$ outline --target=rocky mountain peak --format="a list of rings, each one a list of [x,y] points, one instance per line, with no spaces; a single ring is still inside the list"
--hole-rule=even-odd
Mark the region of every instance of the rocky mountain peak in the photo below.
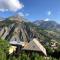
[[[6,20],[0,23],[2,23],[1,27],[2,26],[0,33],[1,33],[0,36],[0,38],[8,40],[11,42],[12,41],[23,42],[21,41],[26,42],[28,42],[35,37],[36,37],[35,34],[36,36],[35,30],[31,27],[30,27],[26,21],[25,20],[25,19],[18,15],[14,16],[9,17],[7,20]]]
[[[7,19],[9,20],[18,22],[22,22],[26,20],[21,16],[18,14],[17,15],[11,16]]]

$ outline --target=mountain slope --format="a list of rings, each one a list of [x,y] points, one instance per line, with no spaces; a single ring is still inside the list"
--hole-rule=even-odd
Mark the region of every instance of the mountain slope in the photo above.
[[[9,41],[14,41],[21,42],[19,41],[25,42],[23,41],[28,42],[34,38],[38,38],[38,39],[41,43],[46,44],[46,43],[51,41],[52,39],[58,41],[60,41],[60,32],[55,31],[51,30],[53,31],[49,30],[48,30],[40,28],[40,26],[37,26],[37,25],[30,22],[28,22],[24,20],[23,20],[22,16],[21,19],[19,16],[19,19],[16,15],[17,18],[13,17],[11,18],[15,18],[11,20],[10,21],[11,17],[8,18],[3,21],[0,21],[0,38],[5,39]],[[16,19],[16,20],[15,21],[15,19]],[[42,24],[43,24],[43,23],[42,22]]]
[[[41,20],[37,20],[33,22],[35,24],[39,26],[40,26],[40,28],[52,30],[60,30],[60,24],[59,24],[54,21],[47,21]]]
[[[36,32],[35,29],[33,29],[31,25],[30,27],[28,23],[30,22],[24,21],[26,20],[19,16],[13,16],[11,17],[10,17],[4,20],[5,21],[0,21],[0,38],[10,40],[8,41],[17,40],[19,43],[19,41],[23,41],[28,42],[35,37],[38,37],[36,35],[38,34],[34,32]]]

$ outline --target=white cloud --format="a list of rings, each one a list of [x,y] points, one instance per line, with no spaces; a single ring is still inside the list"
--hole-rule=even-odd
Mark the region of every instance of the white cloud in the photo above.
[[[24,13],[21,12],[17,13],[21,16],[25,16]]]
[[[47,18],[43,21],[49,21],[49,18]]]
[[[29,16],[31,14],[27,13],[20,12],[18,13],[19,15],[24,17],[25,16]]]
[[[51,15],[51,11],[48,11],[48,15],[50,16]]]
[[[9,10],[8,9],[0,9],[0,12],[4,12]]]
[[[16,12],[18,10],[23,8],[25,6],[18,0],[0,0],[0,11],[9,11],[7,10],[12,11]]]

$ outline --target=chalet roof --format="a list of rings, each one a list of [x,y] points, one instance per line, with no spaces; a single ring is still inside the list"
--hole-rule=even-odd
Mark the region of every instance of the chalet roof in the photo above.
[[[47,55],[46,50],[43,46],[43,44],[42,46],[40,42],[39,44],[39,42],[35,37],[34,39],[24,46],[23,50],[28,50],[35,51],[39,51],[43,53],[45,55]]]
[[[8,43],[15,45],[19,45],[24,46],[24,42],[19,41],[21,42],[14,41],[11,41]]]

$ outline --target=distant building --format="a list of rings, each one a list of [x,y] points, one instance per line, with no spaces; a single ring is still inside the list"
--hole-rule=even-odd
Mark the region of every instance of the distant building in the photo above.
[[[51,48],[56,49],[58,48],[58,42],[54,40],[51,40]]]

